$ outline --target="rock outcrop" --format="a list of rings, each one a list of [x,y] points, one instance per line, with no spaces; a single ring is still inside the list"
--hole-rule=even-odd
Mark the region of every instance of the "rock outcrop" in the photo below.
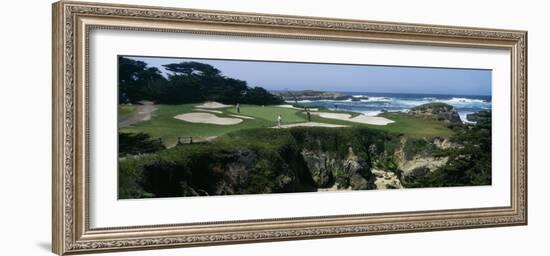
[[[276,92],[272,92],[281,97],[286,101],[290,101],[297,100],[295,101],[304,100],[344,100],[353,98],[351,95],[335,92],[316,91],[312,90],[305,90],[301,91],[296,91]]]
[[[399,178],[396,173],[390,171],[386,171],[375,169],[370,170],[375,178],[374,183],[376,189],[396,189],[403,188],[403,186],[400,179]]]
[[[463,124],[458,113],[454,107],[450,105],[443,103],[427,103],[413,108],[407,114],[412,115],[417,117],[428,118],[443,121],[448,123],[457,124]]]
[[[457,147],[457,145],[449,140],[448,138],[434,138],[433,141],[433,143],[437,148],[445,150],[453,147]]]
[[[332,186],[334,182],[334,174],[336,171],[336,161],[329,153],[321,152],[316,152],[304,150],[302,151],[302,155],[307,165],[308,170],[310,174],[315,185],[320,188],[326,188]]]
[[[490,120],[491,114],[491,112],[486,110],[485,110],[475,113],[467,114],[466,117],[467,121],[471,122],[476,123],[480,121],[485,121]]]
[[[447,139],[436,138],[430,139],[417,139],[417,144],[408,140],[413,140],[413,139],[401,138],[400,145],[394,153],[394,158],[399,169],[402,173],[402,179],[406,182],[411,182],[415,179],[425,175],[430,172],[434,171],[438,168],[446,164],[448,160],[448,157],[443,157],[433,156],[433,152],[437,150],[443,150],[456,146]],[[412,155],[407,155],[405,151],[414,152]],[[413,149],[408,149],[405,147],[418,147]]]
[[[415,159],[400,162],[399,165],[400,168],[403,172],[403,178],[407,181],[412,181],[417,178],[423,176],[429,172],[434,171],[438,168],[446,164],[448,160],[448,157],[436,157],[418,156],[414,158]]]
[[[194,144],[177,146],[160,156],[137,156],[131,161],[143,161],[138,165],[133,162],[121,167],[133,171],[138,166],[142,173],[138,184],[143,190],[128,191],[141,197],[205,196],[218,195],[277,193],[344,190],[388,189],[413,187],[427,175],[446,165],[449,160],[448,150],[461,147],[447,138],[412,138],[404,136],[376,132],[369,129],[359,130],[311,129],[295,129],[285,135],[288,141],[276,147],[266,147],[260,143],[254,148],[233,148],[230,143],[219,145],[215,147],[209,144]]]
[[[350,188],[356,190],[363,189],[367,189],[368,185],[368,177],[370,173],[365,161],[360,159],[354,154],[353,149],[349,146],[346,158],[340,159],[334,154],[328,152],[316,151],[309,151],[305,150],[301,153],[305,161],[308,170],[315,185],[319,188],[329,188],[337,184],[338,189],[346,189]]]

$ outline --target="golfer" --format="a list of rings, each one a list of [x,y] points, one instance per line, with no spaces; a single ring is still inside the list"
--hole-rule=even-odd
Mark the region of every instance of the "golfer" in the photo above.
[[[281,128],[282,121],[282,117],[279,113],[277,120],[277,127],[280,128]]]

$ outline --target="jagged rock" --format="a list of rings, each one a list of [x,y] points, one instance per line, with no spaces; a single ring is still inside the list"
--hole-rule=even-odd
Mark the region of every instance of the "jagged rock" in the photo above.
[[[364,177],[357,173],[355,173],[350,179],[350,185],[353,190],[363,190],[368,188],[368,180],[364,178]]]
[[[418,177],[422,173],[418,171],[421,170],[426,169],[431,172],[442,166],[446,164],[448,160],[448,157],[434,157],[431,153],[427,153],[422,150],[411,157],[407,158],[405,154],[404,149],[408,139],[404,137],[400,141],[400,145],[393,155],[399,170],[403,171],[403,176],[407,178],[406,182],[407,181],[411,181],[414,177]],[[427,148],[431,144],[440,149],[447,149],[451,147],[455,147],[455,145],[447,139],[436,138],[432,141],[427,141],[428,143]],[[413,174],[414,171],[417,174]]]
[[[240,162],[234,162],[227,164],[225,170],[226,177],[234,184],[238,184],[248,179],[250,172],[250,166],[247,166],[247,165]]]
[[[455,124],[463,124],[458,113],[454,107],[448,104],[442,103],[427,103],[413,108],[407,114],[411,115],[424,118],[429,118]]]
[[[431,170],[427,167],[425,166],[422,166],[415,168],[406,173],[404,173],[403,179],[407,182],[411,182],[418,178],[422,177],[429,173],[430,171]]]
[[[371,171],[375,178],[374,184],[377,190],[378,189],[390,189],[403,188],[403,187],[399,178],[394,172],[385,171],[376,169],[372,169]]]
[[[480,121],[486,121],[491,119],[491,111],[483,110],[476,113],[467,114],[466,117],[467,121],[471,122],[476,123]]]
[[[333,186],[336,181],[339,188],[346,189],[351,186],[360,187],[365,187],[368,182],[364,175],[368,170],[365,163],[354,154],[353,150],[350,146],[348,149],[348,153],[344,159],[338,159],[328,153],[322,152],[302,151],[302,155],[307,165],[310,174],[315,184],[319,188],[327,188]]]
[[[457,147],[447,138],[435,138],[433,141],[433,143],[437,148],[442,149],[448,149],[453,147]]]
[[[310,174],[314,182],[317,187],[325,188],[331,186],[334,180],[333,169],[334,169],[335,161],[329,157],[327,153],[319,152],[315,152],[303,150],[301,153],[307,165]]]
[[[216,188],[215,195],[230,195],[235,194],[234,188],[231,185],[224,181],[220,181],[222,182],[218,182]],[[235,183],[238,184],[240,183]]]
[[[364,167],[360,162],[358,158],[354,153],[352,147],[348,147],[348,154],[344,160],[343,167],[344,165],[344,172],[350,174],[361,173],[361,172],[364,168]]]
[[[292,182],[293,180],[293,178],[289,176],[285,175],[279,175],[276,180],[277,184],[277,187],[283,187]]]
[[[199,195],[193,188],[188,185],[186,181],[183,181],[179,183],[182,188],[182,195],[185,196],[199,196]]]
[[[403,171],[405,177],[415,170],[421,168],[425,168],[429,170],[429,171],[433,171],[438,168],[446,164],[448,160],[448,157],[436,157],[420,156],[416,156],[411,160],[399,161],[398,163],[399,169]]]
[[[355,154],[352,147],[348,147],[348,153],[343,163],[343,177],[339,179],[344,178],[352,189],[357,190],[368,189],[368,181],[363,175],[367,173],[368,167],[366,167],[364,162],[359,159]]]

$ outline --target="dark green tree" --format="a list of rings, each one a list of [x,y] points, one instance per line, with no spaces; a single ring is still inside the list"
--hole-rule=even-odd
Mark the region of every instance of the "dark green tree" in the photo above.
[[[220,76],[221,71],[212,66],[211,65],[193,61],[185,62],[162,65],[167,69],[165,70],[171,71],[173,76],[181,75],[188,76],[193,76],[213,77]]]
[[[119,156],[122,157],[128,155],[132,155],[148,153],[152,153],[161,150],[165,148],[161,140],[152,138],[146,133],[118,133]]]
[[[238,103],[263,105],[280,104],[283,100],[260,87],[250,88],[245,81],[223,76],[220,70],[208,64],[194,61],[167,64],[162,66],[170,73],[166,79],[157,67],[148,67],[146,63],[142,61],[138,61],[120,56],[119,61],[119,97],[121,103],[130,102],[137,102],[143,100],[147,100],[165,104],[179,104],[192,103],[204,101],[216,101],[228,104],[234,104]]]
[[[155,101],[163,91],[165,80],[158,68],[154,67],[148,67],[146,63],[142,61],[138,61],[123,57],[119,57],[119,74],[118,78],[119,88],[119,102],[123,103],[132,102],[136,102],[142,100],[148,100]]]

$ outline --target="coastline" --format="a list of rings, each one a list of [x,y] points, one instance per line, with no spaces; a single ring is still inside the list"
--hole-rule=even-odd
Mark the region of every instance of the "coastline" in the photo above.
[[[465,123],[476,123],[467,119],[467,115],[477,113],[481,111],[490,111],[492,108],[491,96],[485,95],[461,95],[398,93],[380,93],[358,92],[337,92],[340,96],[347,95],[343,98],[337,99],[318,99],[314,100],[310,99],[285,100],[286,103],[301,107],[324,108],[331,111],[342,112],[351,112],[361,114],[368,117],[376,117],[383,113],[390,112],[397,112],[406,113],[412,108],[423,104],[439,102],[448,104],[454,107],[457,111],[461,120]]]

